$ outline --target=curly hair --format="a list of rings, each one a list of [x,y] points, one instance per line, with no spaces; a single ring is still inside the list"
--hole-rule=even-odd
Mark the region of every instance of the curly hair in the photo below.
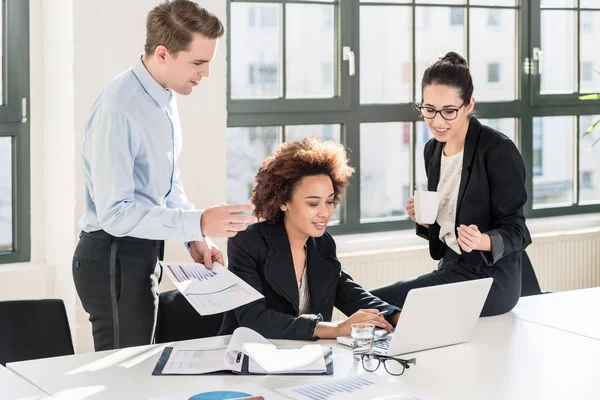
[[[257,173],[251,201],[255,206],[254,214],[258,218],[273,223],[281,219],[284,215],[279,206],[290,201],[294,190],[298,183],[306,176],[325,175],[330,177],[333,185],[336,205],[339,203],[348,186],[350,178],[355,169],[349,166],[345,146],[331,142],[321,141],[313,137],[293,142],[287,142],[280,145],[274,156],[270,157],[265,160]]]

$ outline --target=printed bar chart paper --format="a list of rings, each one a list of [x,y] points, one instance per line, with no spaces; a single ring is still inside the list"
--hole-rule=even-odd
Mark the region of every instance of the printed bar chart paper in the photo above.
[[[276,390],[286,396],[296,400],[362,400],[366,399],[393,400],[418,400],[417,398],[401,393],[399,387],[379,376],[372,374],[367,374],[348,378],[334,380],[323,383],[308,384]]]
[[[180,292],[198,312],[201,315],[210,315],[225,312],[265,297],[259,292],[218,263],[214,263],[211,271],[203,265],[198,263],[160,261],[163,269]]]

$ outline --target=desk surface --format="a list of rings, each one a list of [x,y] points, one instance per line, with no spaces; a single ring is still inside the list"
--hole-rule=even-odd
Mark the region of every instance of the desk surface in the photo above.
[[[598,309],[600,302],[600,288],[592,288],[579,290],[552,293],[521,298],[519,302],[512,312],[517,318],[573,333],[600,340],[600,313]]]
[[[596,367],[600,356],[600,341],[522,320],[508,314],[500,317],[481,318],[470,341],[464,344],[415,353],[417,364],[400,377],[389,377],[381,368],[377,373],[396,383],[399,392],[427,399],[492,399],[600,399],[600,368]],[[271,389],[330,380],[331,376],[270,376],[252,377],[230,376],[151,376],[152,371],[164,345],[157,345],[8,364],[10,368],[56,397],[99,399],[142,398],[146,399],[177,395],[186,398],[198,392],[223,388],[245,383],[252,383]],[[350,348],[339,345],[333,341],[323,340],[322,344],[334,347],[334,378],[338,378],[367,374],[359,363],[353,363]],[[229,337],[219,337],[185,342],[205,346],[226,343]]]
[[[15,400],[20,399],[35,400],[50,399],[51,397],[44,393],[44,392],[20,377],[11,371],[7,370],[4,366],[0,365],[0,399],[5,400]]]

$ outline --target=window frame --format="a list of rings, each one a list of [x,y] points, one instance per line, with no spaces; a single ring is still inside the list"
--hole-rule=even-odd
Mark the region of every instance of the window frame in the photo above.
[[[583,101],[579,99],[579,96],[588,92],[579,93],[581,86],[580,76],[581,74],[581,56],[580,35],[582,28],[580,13],[582,11],[595,11],[600,13],[600,6],[593,8],[580,8],[578,0],[576,2],[576,6],[570,7],[558,7],[546,8],[543,10],[560,11],[575,11],[575,47],[576,63],[574,71],[576,82],[575,81],[576,92],[565,94],[540,94],[541,80],[539,72],[539,60],[536,60],[534,50],[536,48],[543,50],[541,44],[541,19],[542,15],[541,0],[529,0],[531,9],[530,22],[530,28],[531,42],[529,48],[528,60],[530,60],[532,81],[530,86],[531,102],[531,106],[556,106],[560,105],[567,106],[580,106],[584,109],[592,107],[600,108],[600,100],[592,101]],[[528,0],[521,0],[525,2]]]
[[[516,143],[522,154],[527,171],[526,186],[529,197],[524,209],[527,218],[600,212],[600,204],[578,204],[579,188],[575,188],[575,204],[567,207],[533,209],[533,143],[532,130],[534,117],[565,115],[576,116],[577,125],[576,135],[580,134],[579,115],[596,114],[599,102],[576,102],[565,103],[558,99],[542,104],[538,103],[533,87],[540,82],[534,71],[535,64],[532,60],[533,39],[536,28],[539,44],[540,26],[539,0],[520,0],[513,6],[470,5],[468,0],[459,5],[441,4],[418,4],[414,1],[404,4],[380,3],[376,1],[337,0],[339,11],[336,16],[336,70],[342,76],[337,78],[343,94],[343,106],[328,104],[321,100],[232,100],[228,94],[228,127],[312,124],[342,124],[341,141],[351,150],[350,157],[352,165],[356,170],[343,202],[341,225],[328,227],[328,231],[334,234],[364,233],[414,228],[414,223],[407,218],[391,220],[383,218],[378,222],[360,223],[360,124],[374,122],[406,122],[411,123],[408,166],[410,175],[409,186],[412,194],[416,178],[416,162],[422,155],[415,152],[416,147],[417,123],[421,121],[412,103],[378,104],[360,104],[360,7],[372,5],[396,7],[412,7],[412,46],[410,80],[413,94],[418,87],[415,59],[416,7],[436,7],[459,8],[464,9],[465,58],[469,59],[470,51],[471,9],[506,9],[515,10],[516,26],[515,60],[516,100],[504,101],[480,102],[476,103],[476,113],[479,118],[493,119],[514,118],[516,125]],[[347,73],[347,63],[341,61],[341,46],[350,46],[354,50],[356,75],[350,79]],[[299,1],[291,0],[228,0],[228,18],[231,2],[278,3],[284,4]],[[573,180],[578,186],[579,174],[579,158]],[[228,93],[230,93],[230,69],[228,65]],[[573,148],[579,149],[577,136]],[[231,59],[230,48],[227,59]]]
[[[8,137],[12,139],[12,251],[0,251],[0,264],[29,261],[31,252],[30,215],[30,143],[29,98],[29,0],[4,0],[2,4],[3,10],[3,69],[4,73],[2,77],[6,95],[4,105],[0,106],[0,137]]]

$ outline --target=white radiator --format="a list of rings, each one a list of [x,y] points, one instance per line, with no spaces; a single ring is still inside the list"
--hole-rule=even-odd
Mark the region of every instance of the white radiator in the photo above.
[[[534,236],[533,243],[527,250],[531,260],[542,290],[561,291],[579,289],[600,286],[600,229],[588,229],[572,233],[557,235],[544,235]]]

